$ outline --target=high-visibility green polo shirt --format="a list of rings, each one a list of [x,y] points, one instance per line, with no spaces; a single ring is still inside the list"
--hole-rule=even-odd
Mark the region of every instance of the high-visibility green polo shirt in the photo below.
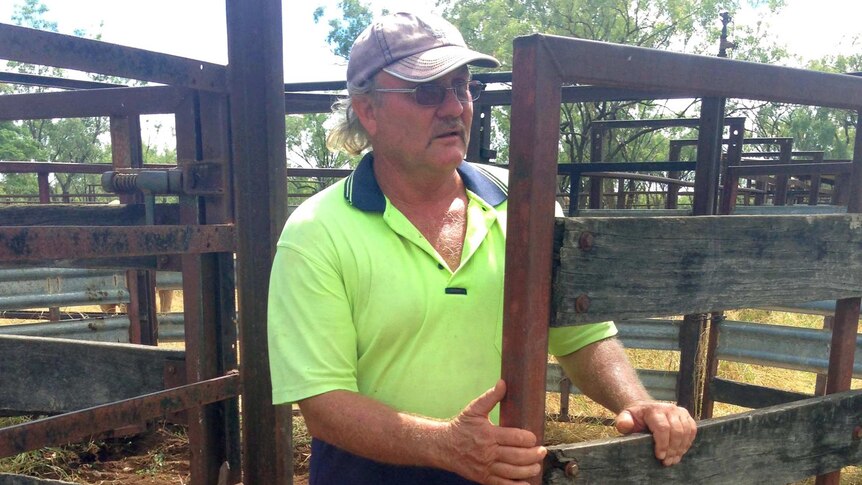
[[[464,162],[458,169],[468,192],[467,227],[460,267],[453,273],[425,238],[383,195],[372,172],[373,156],[367,154],[352,175],[310,198],[290,216],[279,241],[270,281],[268,332],[274,403],[294,402],[333,390],[356,391],[402,411],[438,418],[453,417],[469,402],[494,385],[500,376],[506,216],[506,172]],[[564,355],[616,333],[613,323],[551,329],[551,353]]]

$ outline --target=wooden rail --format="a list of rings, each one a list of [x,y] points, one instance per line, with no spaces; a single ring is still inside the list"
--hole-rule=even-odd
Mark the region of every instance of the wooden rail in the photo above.
[[[698,437],[682,462],[672,467],[663,467],[654,457],[652,436],[643,434],[598,442],[550,447],[545,483],[551,485],[598,483],[612,485],[671,483],[688,484],[701,483],[734,485],[744,483],[788,483],[862,461],[862,429],[862,389],[762,409],[738,415],[702,421],[699,427]],[[569,476],[564,472],[568,466]]]

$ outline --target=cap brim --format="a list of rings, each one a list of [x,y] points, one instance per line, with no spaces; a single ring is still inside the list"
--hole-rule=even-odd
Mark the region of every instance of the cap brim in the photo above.
[[[383,68],[384,71],[398,78],[411,82],[428,82],[443,76],[465,65],[473,65],[490,68],[500,67],[500,63],[493,57],[459,46],[450,45],[431,49],[399,60]]]

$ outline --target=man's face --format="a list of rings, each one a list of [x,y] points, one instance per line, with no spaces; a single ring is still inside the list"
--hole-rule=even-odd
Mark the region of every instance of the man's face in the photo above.
[[[440,104],[435,106],[426,106],[418,104],[411,93],[376,92],[376,99],[367,99],[363,114],[357,111],[372,141],[376,161],[396,166],[406,171],[452,171],[465,158],[473,112],[472,101],[461,102],[451,89]],[[401,80],[382,71],[377,78],[377,87],[381,89],[415,88],[417,84]],[[452,87],[453,83],[469,81],[469,71],[466,66],[432,82],[444,87]]]

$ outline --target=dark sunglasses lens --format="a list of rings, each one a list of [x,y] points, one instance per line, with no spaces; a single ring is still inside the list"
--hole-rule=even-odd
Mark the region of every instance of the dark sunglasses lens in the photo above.
[[[432,106],[441,104],[445,98],[447,89],[441,86],[430,84],[424,84],[416,87],[415,90],[415,99],[417,103],[421,105]]]
[[[480,96],[485,86],[483,82],[477,81],[471,81],[467,86],[469,90],[469,96],[472,101],[476,101]]]

